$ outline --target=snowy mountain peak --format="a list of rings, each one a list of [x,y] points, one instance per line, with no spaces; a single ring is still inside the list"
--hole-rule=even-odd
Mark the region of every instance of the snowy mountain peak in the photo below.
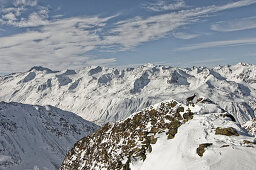
[[[249,135],[234,119],[231,115],[224,111],[217,105],[206,99],[191,97],[187,99],[187,105],[182,104],[174,100],[165,101],[142,110],[133,114],[126,119],[115,123],[108,123],[92,134],[78,141],[68,153],[60,169],[63,170],[80,169],[97,170],[111,169],[140,170],[170,169],[176,170],[185,169],[230,169],[241,169],[245,164],[248,169],[253,169],[256,160],[255,143],[254,138]]]
[[[34,71],[44,72],[49,73],[55,73],[59,71],[53,71],[50,69],[45,67],[39,66],[36,66],[32,67],[29,71],[29,72]]]
[[[256,99],[256,65],[240,66],[225,66],[210,68],[202,67],[178,68],[167,66],[158,66],[149,64],[148,66],[139,66],[135,68],[118,69],[99,66],[91,66],[78,70],[67,70],[56,72],[50,72],[47,68],[36,67],[29,72],[10,75],[1,77],[0,86],[0,101],[14,101],[28,104],[51,105],[76,113],[83,118],[94,122],[101,125],[105,123],[124,119],[128,117],[130,113],[140,110],[152,104],[167,100],[170,96],[182,102],[184,97],[192,95],[195,93],[210,99],[232,114],[239,122],[245,122],[255,117]],[[43,71],[35,71],[37,70],[45,70]]]

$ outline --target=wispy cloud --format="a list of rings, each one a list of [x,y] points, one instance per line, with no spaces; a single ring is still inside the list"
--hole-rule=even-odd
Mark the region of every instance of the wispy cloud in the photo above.
[[[211,58],[209,59],[200,60],[192,61],[191,64],[206,64],[210,63],[211,64],[215,63],[226,60],[222,58]]]
[[[52,67],[59,69],[70,67],[80,67],[89,63],[96,63],[101,65],[108,64],[115,62],[114,58],[102,60],[89,55],[86,53],[96,48],[102,44],[101,36],[96,31],[100,31],[112,17],[102,18],[96,16],[88,18],[84,17],[80,18],[69,18],[50,22],[49,24],[43,27],[38,31],[28,31],[28,32],[0,38],[0,72],[19,70],[23,70],[34,65],[39,65],[39,64]]]
[[[48,7],[39,6],[37,0],[13,0],[15,1],[11,1],[11,3],[12,7],[6,8],[0,11],[0,24],[4,24],[13,26],[18,27],[35,27],[48,24]],[[33,9],[34,10],[29,10],[29,9]]]
[[[179,13],[170,13],[172,14],[167,14],[154,16],[146,18],[137,17],[133,19],[121,21],[115,24],[115,26],[110,32],[110,34],[104,37],[104,42],[113,45],[117,44],[116,45],[121,48],[118,49],[122,50],[127,50],[132,48],[142,43],[158,39],[163,37],[171,31],[182,25],[188,24],[187,17],[182,15]],[[188,22],[192,22],[193,20],[192,19]]]
[[[172,1],[172,2],[160,0],[155,3],[148,3],[143,5],[144,7],[145,8],[152,11],[159,12],[171,10],[177,10],[183,8],[187,7],[186,6],[185,2],[184,0]]]
[[[79,67],[88,64],[111,64],[115,62],[116,58],[107,59],[97,58],[88,54],[93,50],[112,50],[116,51],[125,50],[129,50],[143,43],[150,41],[159,39],[166,36],[170,36],[180,27],[193,22],[198,22],[202,17],[206,17],[209,14],[224,10],[245,6],[256,3],[255,0],[242,0],[219,6],[210,6],[192,9],[189,9],[146,17],[136,17],[131,19],[118,21],[113,24],[114,20],[110,21],[115,16],[107,17],[101,17],[97,16],[89,17],[77,17],[60,19],[56,18],[53,20],[47,20],[48,10],[40,14],[40,10],[36,11],[33,17],[30,18],[33,12],[29,14],[27,18],[22,19],[23,7],[13,7],[15,10],[9,9],[2,13],[2,23],[9,24],[21,27],[41,25],[42,26],[33,31],[29,30],[23,33],[5,37],[0,37],[0,72],[20,71],[36,65],[43,65],[53,67],[57,69],[61,69],[69,67]],[[256,39],[249,40],[236,40],[220,42],[214,42],[198,44],[188,47],[182,48],[178,50],[190,50],[194,49],[225,45],[235,45],[255,43]],[[42,20],[46,23],[39,22],[41,19],[36,17],[36,13],[47,17]],[[3,16],[12,12],[16,17],[10,16],[3,17]],[[187,35],[183,34],[183,38],[192,38]],[[30,1],[24,1],[24,5]]]
[[[163,37],[168,36],[178,28],[182,26],[196,22],[200,20],[200,18],[205,17],[209,14],[212,14],[221,11],[229,9],[241,7],[250,5],[256,3],[256,0],[243,0],[234,2],[220,6],[210,6],[191,9],[181,10],[176,12],[172,12],[165,14],[161,14],[145,18],[141,17],[137,17],[132,19],[121,21],[115,24],[115,28],[110,31],[110,35],[105,36],[104,39],[106,43],[111,44],[111,46],[116,45],[115,49],[125,50],[130,49],[141,44],[142,43],[150,41],[159,39]],[[187,36],[183,35],[183,38],[191,38],[193,35]]]
[[[174,32],[173,35],[175,38],[179,39],[188,40],[186,39],[191,39],[195,38],[199,36],[199,34],[193,34],[182,32]]]
[[[206,48],[221,47],[234,46],[247,45],[252,44],[256,44],[256,38],[248,38],[246,39],[241,39],[231,40],[217,41],[207,42],[195,44],[189,46],[183,47],[176,49],[176,51],[186,51],[200,49]]]
[[[21,6],[19,5],[26,6],[36,6],[38,2],[38,0],[14,0],[13,4],[16,6]]]
[[[247,18],[243,18],[235,20],[227,21],[222,21],[215,24],[211,25],[211,29],[215,31],[224,32],[238,31],[243,30],[252,29],[256,28],[256,17],[249,17]]]

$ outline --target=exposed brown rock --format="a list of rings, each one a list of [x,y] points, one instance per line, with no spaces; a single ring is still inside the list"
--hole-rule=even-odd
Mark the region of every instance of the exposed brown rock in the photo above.
[[[226,128],[217,127],[216,130],[215,134],[218,135],[234,136],[239,136],[238,132],[233,128],[232,127]]]
[[[169,139],[174,138],[178,131],[178,129],[184,122],[183,118],[180,113],[184,111],[184,107],[178,105],[177,101],[171,101],[173,102],[162,103],[158,109],[154,109],[153,107],[149,108],[134,115],[123,121],[112,124],[108,123],[92,134],[84,138],[75,144],[66,157],[60,170],[71,170],[79,168],[79,163],[83,162],[83,169],[91,169],[92,164],[97,169],[117,169],[130,170],[130,162],[133,160],[140,160],[144,161],[146,158],[148,153],[152,152],[152,145],[157,144],[157,139],[156,134],[165,132]],[[72,155],[76,155],[76,159],[69,163],[67,160],[71,160]],[[124,160],[128,158],[127,162],[124,165],[121,160]],[[148,129],[148,123],[152,126]]]
[[[198,155],[202,157],[205,151],[205,147],[206,148],[212,145],[212,143],[202,143],[204,144],[200,144],[196,151]]]

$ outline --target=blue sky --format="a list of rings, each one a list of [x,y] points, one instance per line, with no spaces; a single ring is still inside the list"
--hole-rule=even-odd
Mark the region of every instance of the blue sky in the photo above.
[[[0,0],[0,74],[6,74],[11,72],[24,71],[35,65],[45,66],[56,70],[78,68],[90,65],[121,66],[127,66],[148,63],[185,67],[196,66],[209,66],[231,64],[242,62],[256,64],[256,0],[223,0],[219,1],[205,0],[146,0],[78,0],[74,1],[68,0]]]

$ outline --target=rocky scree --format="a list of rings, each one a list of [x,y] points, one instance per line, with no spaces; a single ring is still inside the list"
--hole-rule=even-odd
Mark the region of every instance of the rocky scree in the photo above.
[[[173,139],[178,131],[178,128],[187,121],[193,118],[193,114],[189,108],[185,110],[185,107],[173,100],[173,101],[163,102],[156,107],[152,106],[140,112],[134,114],[125,120],[112,124],[108,123],[94,133],[78,141],[68,153],[60,169],[62,170],[81,169],[119,169],[130,170],[130,162],[146,159],[148,153],[152,152],[152,145],[156,143],[158,138],[157,135],[165,132],[167,139]]]

